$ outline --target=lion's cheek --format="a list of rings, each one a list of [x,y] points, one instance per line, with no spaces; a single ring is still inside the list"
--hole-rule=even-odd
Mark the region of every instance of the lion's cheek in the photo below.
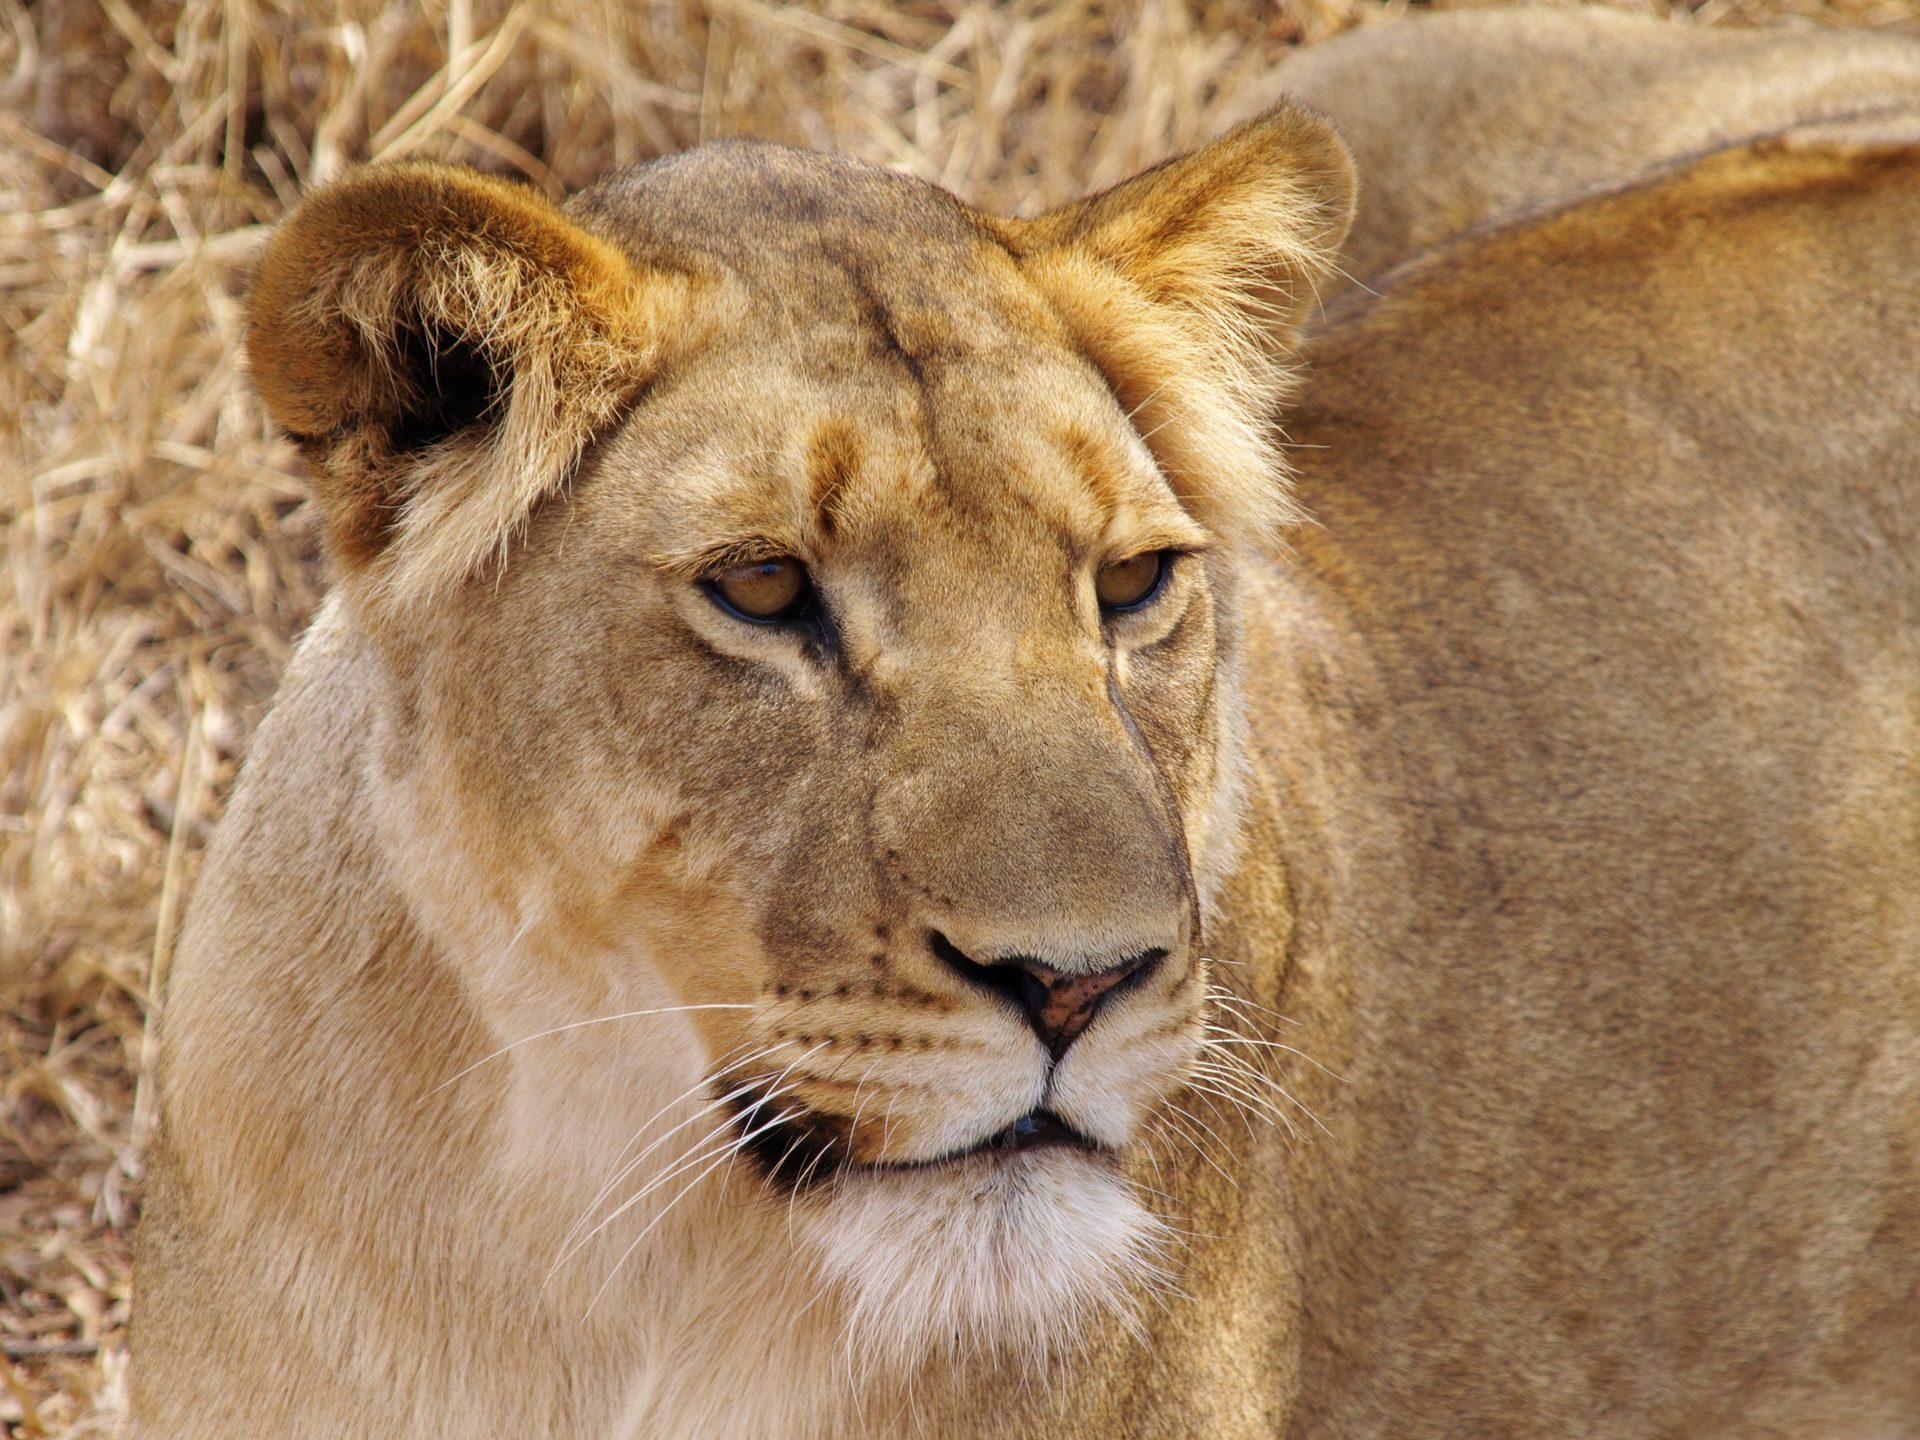
[[[662,984],[682,1006],[711,1057],[736,1053],[747,1041],[750,1006],[767,981],[767,963],[738,898],[729,885],[692,880],[669,864],[652,863],[636,867],[608,906],[602,928],[610,952],[623,953],[657,971]],[[661,846],[670,856],[674,848],[670,841]]]
[[[1206,830],[1214,806],[1221,759],[1219,751],[1221,705],[1238,701],[1237,693],[1222,693],[1222,641],[1216,611],[1214,578],[1210,573],[1205,584],[1194,587],[1191,600],[1168,632],[1142,648],[1122,657],[1115,671],[1121,704],[1173,796],[1189,838]],[[1231,646],[1223,657],[1231,660]]]
[[[765,983],[765,962],[733,878],[737,872],[724,848],[691,835],[675,808],[676,797],[636,772],[595,784],[565,783],[572,800],[559,817],[508,823],[501,794],[474,771],[486,758],[472,745],[417,743],[398,765],[376,764],[365,778],[366,798],[391,875],[502,1043],[600,1017],[680,1014],[706,1060],[738,1049],[754,997]]]
[[[1205,832],[1215,804],[1219,761],[1213,671],[1176,662],[1156,665],[1136,664],[1124,697],[1135,725],[1176,804],[1188,837]]]

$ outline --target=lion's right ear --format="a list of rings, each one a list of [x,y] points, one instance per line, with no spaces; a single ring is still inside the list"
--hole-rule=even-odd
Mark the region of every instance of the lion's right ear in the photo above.
[[[684,337],[698,286],[690,276],[641,270],[533,191],[465,169],[411,161],[363,168],[312,194],[278,228],[254,278],[248,345],[255,383],[277,421],[298,440],[313,467],[329,552],[347,574],[376,571],[382,588],[418,597],[463,577],[506,542],[538,498],[563,482],[581,449],[657,368],[669,340]]]
[[[1103,373],[1182,500],[1221,533],[1263,532],[1301,518],[1293,506],[1275,421],[1296,380],[1290,362],[1295,329],[1314,298],[1316,276],[1331,267],[1353,216],[1356,177],[1351,155],[1329,124],[1302,108],[1283,106],[1205,146],[1099,194],[1031,220],[987,220],[1052,307],[1072,340]]]

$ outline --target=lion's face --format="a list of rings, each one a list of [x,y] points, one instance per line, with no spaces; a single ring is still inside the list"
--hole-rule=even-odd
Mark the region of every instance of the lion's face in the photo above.
[[[547,991],[586,1011],[656,991],[685,1009],[684,1052],[661,1058],[672,1116],[725,1144],[660,1153],[727,1158],[729,1182],[777,1202],[818,1264],[846,1287],[869,1349],[910,1355],[952,1337],[1045,1347],[1087,1303],[1115,1300],[1148,1267],[1159,1224],[1124,1177],[1124,1161],[1184,1082],[1203,1035],[1205,892],[1232,847],[1237,769],[1230,565],[1246,516],[1196,493],[1207,416],[1174,410],[1160,446],[1139,417],[1193,377],[1114,372],[1129,337],[1102,336],[1060,291],[1076,259],[1052,234],[987,221],[898,177],[774,151],[681,161],[589,196],[585,213],[641,267],[675,268],[668,334],[567,485],[541,493],[502,559],[410,598],[396,574],[412,536],[384,534],[347,591],[388,657],[396,697],[375,744],[393,848],[414,857],[417,901],[464,937],[471,986],[498,1014]],[[371,445],[422,469],[515,424],[512,408],[405,451],[393,422]],[[374,531],[334,525],[341,552]],[[525,368],[480,350],[479,372]],[[1176,360],[1187,338],[1169,322],[1163,348]]]
[[[598,666],[516,670],[537,691],[567,687],[574,711],[596,717],[573,762],[662,807],[643,831],[594,846],[615,863],[600,883],[611,925],[645,927],[665,908],[682,918],[659,959],[687,1001],[752,1003],[753,1012],[698,1012],[723,1084],[765,1078],[748,1109],[767,1130],[754,1150],[788,1183],[839,1165],[919,1166],[986,1147],[1023,1117],[1049,1110],[1085,1141],[1119,1147],[1182,1067],[1202,977],[1189,835],[1213,808],[1216,768],[1215,626],[1201,530],[1181,509],[1095,373],[1066,350],[966,354],[920,381],[902,367],[861,366],[876,337],[823,324],[736,358],[720,344],[643,404],[532,543],[569,551],[513,619],[538,634],[558,615],[599,612]],[[771,620],[734,609],[717,583],[745,558],[773,561],[799,593]],[[1161,576],[1129,607],[1102,606],[1095,588],[1103,567],[1143,556]],[[1094,1011],[1090,1024],[1051,1013],[1077,985]],[[535,714],[538,694],[521,692],[502,708]],[[949,430],[935,415],[981,417]]]
[[[470,798],[461,829],[495,835],[517,916],[560,912],[622,963],[656,966],[679,1002],[751,1008],[694,1010],[710,1097],[724,1097],[758,1175],[782,1194],[798,1186],[847,1254],[845,1227],[866,1215],[876,1255],[966,1207],[996,1236],[923,1236],[916,1249],[1045,1231],[1039,1252],[1112,1261],[1144,1224],[1112,1164],[1183,1076],[1198,1041],[1204,984],[1193,851],[1220,805],[1219,640],[1208,533],[1186,513],[1098,373],[1058,338],[1030,335],[1035,298],[1007,263],[1003,296],[982,296],[969,345],[920,372],[886,360],[880,328],[813,289],[805,318],[753,314],[647,393],[492,583],[464,588],[411,626],[406,664],[437,779]],[[802,568],[802,594],[771,621],[732,609],[714,580],[756,558]],[[1161,572],[1129,606],[1102,606],[1096,585],[1116,560]]]

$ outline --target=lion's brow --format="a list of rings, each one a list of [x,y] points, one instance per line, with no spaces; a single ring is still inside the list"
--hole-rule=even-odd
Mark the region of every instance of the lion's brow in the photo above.
[[[775,529],[707,541],[697,546],[650,553],[647,558],[650,564],[671,579],[697,579],[728,568],[795,555],[802,548],[795,537],[785,537]]]

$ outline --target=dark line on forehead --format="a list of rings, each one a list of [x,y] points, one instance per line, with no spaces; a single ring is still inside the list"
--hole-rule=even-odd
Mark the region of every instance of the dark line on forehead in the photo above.
[[[865,265],[854,256],[836,256],[860,304],[863,316],[884,339],[888,353],[897,357],[912,376],[924,396],[929,388],[923,361],[903,341],[885,304],[868,279]]]
[[[917,392],[919,433],[916,437],[921,454],[927,458],[936,489],[946,490],[946,479],[934,458],[932,426],[934,396],[925,358],[903,338],[883,297],[870,278],[868,263],[862,255],[837,249],[830,257],[846,277],[861,317],[880,341],[880,356],[883,362],[889,360],[911,380]]]

